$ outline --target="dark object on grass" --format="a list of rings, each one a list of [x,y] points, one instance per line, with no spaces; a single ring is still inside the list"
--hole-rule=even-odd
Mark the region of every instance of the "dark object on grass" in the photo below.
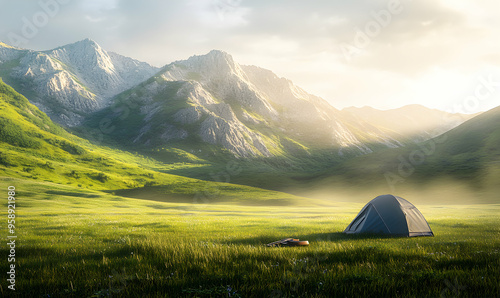
[[[308,246],[310,242],[306,241],[301,241],[298,239],[290,238],[286,238],[281,240],[273,242],[267,244],[268,247],[287,246]]]
[[[423,236],[434,236],[434,235],[424,217],[416,207],[409,202],[399,197],[391,195],[381,195],[366,204],[356,217],[345,230],[344,233],[351,234],[367,233],[378,234],[384,234],[396,236],[404,236],[408,237]]]

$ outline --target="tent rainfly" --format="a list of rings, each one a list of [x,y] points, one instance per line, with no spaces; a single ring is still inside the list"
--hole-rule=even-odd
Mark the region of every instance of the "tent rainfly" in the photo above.
[[[366,204],[352,222],[348,226],[343,233],[349,234],[368,233],[387,234],[397,236],[405,236],[409,237],[424,236],[434,236],[427,222],[421,213],[414,205],[402,198],[391,195],[380,195]]]

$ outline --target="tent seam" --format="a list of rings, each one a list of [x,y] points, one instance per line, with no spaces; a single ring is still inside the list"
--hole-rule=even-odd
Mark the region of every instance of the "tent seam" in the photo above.
[[[378,211],[374,204],[372,204],[372,206],[379,216],[382,221],[389,232],[389,233],[393,233],[391,231],[385,222],[385,221]]]

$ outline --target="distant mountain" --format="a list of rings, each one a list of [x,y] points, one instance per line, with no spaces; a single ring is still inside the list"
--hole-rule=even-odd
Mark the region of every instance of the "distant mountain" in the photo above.
[[[315,188],[330,188],[341,187],[360,192],[359,185],[372,192],[385,193],[415,194],[416,191],[420,191],[420,196],[430,189],[435,193],[441,194],[440,198],[418,198],[427,202],[472,202],[491,202],[498,203],[500,172],[500,106],[481,114],[467,121],[445,133],[431,139],[402,147],[382,150],[369,155],[359,156],[345,162],[332,167],[317,177],[310,187]]]
[[[89,113],[103,108],[107,105],[109,98],[136,85],[152,76],[158,69],[146,63],[142,62],[113,53],[108,53],[92,40],[87,39],[79,42],[48,51],[35,51],[15,48],[4,44],[0,44],[0,75],[4,81],[21,92],[34,104],[51,117],[55,121],[68,126],[73,126],[79,124],[83,117]]]
[[[378,130],[376,134],[382,131],[394,139],[401,141],[420,142],[437,136],[445,132],[478,115],[479,114],[461,114],[457,113],[453,114],[434,109],[427,108],[423,106],[414,104],[415,105],[409,105],[399,108],[387,110],[380,110],[366,106],[361,108],[351,107],[344,109],[341,111],[351,116],[348,120],[356,122],[365,121]],[[365,128],[364,132],[370,132],[370,129]]]

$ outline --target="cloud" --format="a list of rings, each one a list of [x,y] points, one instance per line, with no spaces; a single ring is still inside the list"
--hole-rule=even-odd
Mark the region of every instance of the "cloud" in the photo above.
[[[187,2],[187,8],[195,14],[198,18],[198,21],[203,25],[216,28],[227,28],[248,25],[247,16],[252,10],[248,7],[243,5],[242,0],[198,0]]]

